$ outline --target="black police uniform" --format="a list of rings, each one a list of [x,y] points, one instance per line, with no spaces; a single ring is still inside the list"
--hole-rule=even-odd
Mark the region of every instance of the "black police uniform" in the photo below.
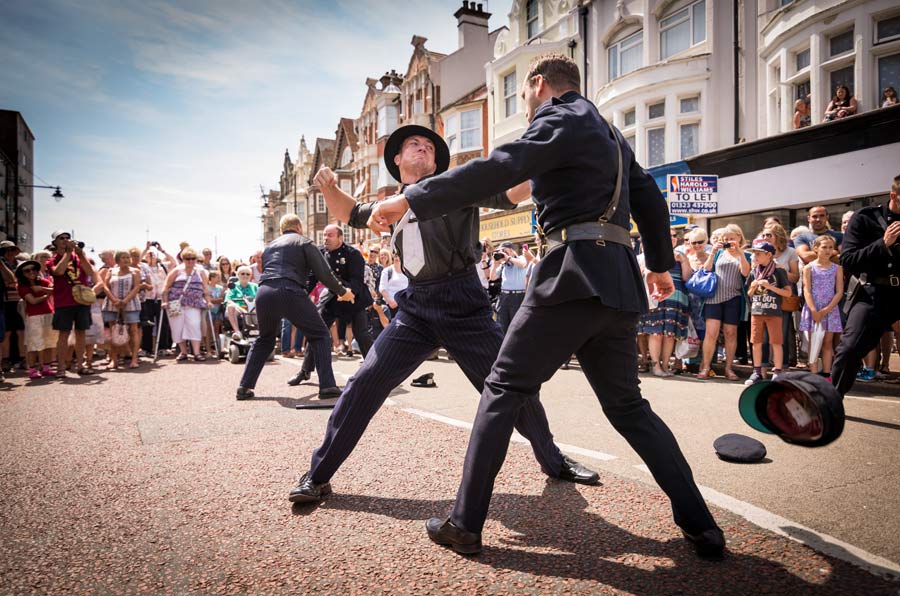
[[[337,297],[332,294],[320,298],[318,309],[328,329],[337,320],[350,323],[356,340],[364,357],[368,354],[372,341],[368,326],[366,309],[374,302],[365,280],[365,260],[359,251],[343,242],[340,247],[332,251],[322,248],[322,253],[326,258],[334,275],[353,291],[355,298],[354,303],[337,301]],[[315,367],[317,362],[315,353],[307,352],[301,370],[309,374]],[[309,287],[312,288],[318,280],[315,274],[309,280]]]
[[[307,281],[312,273],[336,295],[342,295],[346,290],[342,283],[333,275],[325,259],[311,240],[296,232],[289,231],[274,240],[266,247],[262,257],[262,271],[255,304],[260,335],[251,347],[239,387],[247,389],[253,388],[282,328],[282,319],[286,319],[303,332],[308,341],[308,353],[314,353],[319,382],[322,389],[336,386],[331,364],[331,335],[312,301],[308,298]]]
[[[850,309],[841,339],[837,349],[832,369],[832,380],[842,397],[852,387],[864,356],[877,346],[882,335],[900,316],[900,247],[897,242],[890,248],[885,246],[883,238],[886,227],[900,219],[900,214],[891,211],[887,203],[883,205],[866,207],[856,212],[851,219],[844,235],[840,259],[846,275],[864,276],[866,283],[860,288]]]
[[[655,414],[638,389],[635,331],[639,316],[648,306],[640,271],[630,246],[607,242],[603,247],[593,240],[578,240],[552,248],[534,269],[524,303],[510,327],[497,360],[487,378],[466,455],[462,481],[450,520],[458,527],[470,532],[481,532],[487,514],[495,477],[504,461],[514,423],[523,405],[537,399],[540,387],[575,352],[609,420],[643,459],[659,485],[671,499],[676,523],[693,536],[717,527],[692,477],[691,470],[668,427]],[[512,187],[530,178],[540,226],[549,235],[571,224],[598,221],[612,199],[617,177],[618,151],[614,133],[592,104],[574,90],[540,105],[522,138],[497,148],[488,158],[478,159],[405,189],[411,210],[422,221],[471,205],[473,196]],[[616,132],[621,147],[623,168],[620,204],[610,221],[628,230],[630,212],[641,230],[649,270],[664,273],[674,265],[666,203],[651,176],[638,165],[626,141]]]
[[[478,209],[470,206],[420,224],[425,265],[414,275],[404,270],[411,283],[394,296],[400,310],[378,337],[357,373],[349,380],[329,420],[323,444],[313,453],[309,477],[316,484],[328,482],[355,447],[370,421],[389,394],[441,345],[451,354],[470,382],[480,391],[500,348],[503,336],[492,316],[489,300],[483,289],[476,268],[481,252],[478,240],[479,224]],[[554,443],[543,407],[536,396],[524,403],[514,422],[517,430],[530,441],[536,458],[545,473],[556,478],[563,469],[562,454]],[[375,203],[356,204],[351,213],[349,225],[364,229]],[[510,209],[514,207],[502,193],[474,204],[485,207]],[[403,230],[397,232],[396,246],[403,262]]]

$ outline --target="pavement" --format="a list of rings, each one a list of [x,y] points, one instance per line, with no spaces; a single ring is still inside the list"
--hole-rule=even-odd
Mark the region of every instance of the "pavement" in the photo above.
[[[892,439],[899,399],[847,399],[848,414],[884,424],[849,424],[843,439],[822,450],[798,449],[766,438],[771,463],[754,466],[725,465],[709,455],[712,438],[723,428],[756,436],[723,408],[739,388],[733,384],[645,379],[644,390],[663,419],[670,422],[728,540],[729,557],[722,563],[701,562],[680,536],[667,501],[622,440],[610,430],[580,371],[563,371],[543,388],[551,427],[565,451],[600,470],[602,486],[585,488],[544,477],[526,445],[515,442],[498,479],[480,557],[461,557],[428,541],[423,520],[448,512],[458,482],[477,396],[453,363],[443,360],[425,363],[416,374],[435,372],[438,389],[414,388],[405,381],[373,421],[363,439],[332,482],[335,494],[317,506],[291,506],[286,498],[322,437],[329,410],[294,410],[297,403],[316,403],[317,385],[286,386],[298,363],[280,358],[265,368],[254,400],[237,402],[232,395],[243,367],[223,362],[142,364],[141,369],[56,381],[13,378],[0,386],[0,593],[452,594],[900,594],[895,567],[899,558],[896,499],[896,449],[859,470],[874,455],[865,442]],[[843,467],[846,491],[808,486],[817,466],[833,481]],[[340,378],[353,373],[358,361],[341,358],[334,364]],[[884,511],[856,511],[874,486],[868,505],[887,500]],[[760,513],[791,527],[750,523]],[[854,525],[867,533],[862,547]]]

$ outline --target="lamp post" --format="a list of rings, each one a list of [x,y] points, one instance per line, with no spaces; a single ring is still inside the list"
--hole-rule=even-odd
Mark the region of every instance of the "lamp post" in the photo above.
[[[16,188],[14,198],[14,208],[12,225],[13,237],[17,243],[19,240],[19,204],[19,188],[36,188],[53,189],[54,191],[52,195],[56,202],[60,202],[64,197],[59,186],[53,186],[26,184],[19,182],[17,175],[16,180]]]
[[[64,197],[59,186],[34,185],[24,184],[19,183],[18,186],[28,188],[35,188],[54,189],[52,196],[56,201],[56,202],[60,202]]]

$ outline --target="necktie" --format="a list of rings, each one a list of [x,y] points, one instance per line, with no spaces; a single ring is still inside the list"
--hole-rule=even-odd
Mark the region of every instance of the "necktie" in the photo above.
[[[425,264],[423,241],[421,235],[417,221],[410,221],[414,217],[411,210],[408,210],[395,227],[391,243],[393,251],[398,237],[402,231],[402,263],[405,269],[413,276],[417,275],[421,271]]]

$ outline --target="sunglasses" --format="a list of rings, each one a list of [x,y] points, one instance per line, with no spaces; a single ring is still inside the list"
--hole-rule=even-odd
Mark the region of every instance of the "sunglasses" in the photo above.
[[[184,256],[183,261],[195,261],[198,259],[195,257],[185,257]]]
[[[240,273],[239,276],[244,277],[248,277],[252,275],[248,273],[247,273]]]
[[[691,245],[703,245],[706,243],[703,241],[693,241],[692,240]]]
[[[760,237],[773,237],[773,234],[771,233],[764,233],[760,234]]]
[[[37,269],[33,268],[27,268],[20,270],[24,273],[32,273],[37,272]]]

